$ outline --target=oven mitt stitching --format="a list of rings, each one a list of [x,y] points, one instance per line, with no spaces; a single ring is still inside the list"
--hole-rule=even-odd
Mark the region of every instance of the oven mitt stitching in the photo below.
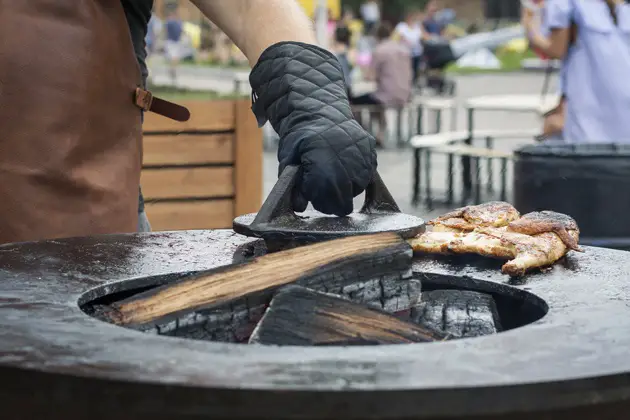
[[[283,42],[267,48],[250,74],[250,81],[253,90],[252,107],[260,126],[269,121],[281,138],[279,151],[280,171],[289,163],[299,164],[304,155],[316,149],[324,145],[336,159],[335,169],[344,171],[347,179],[351,183],[353,197],[361,193],[371,178],[376,167],[376,153],[371,146],[375,140],[354,120],[348,99],[342,69],[336,57],[329,52],[313,45],[291,42]],[[335,129],[344,132],[334,137]],[[349,172],[348,164],[353,167]]]

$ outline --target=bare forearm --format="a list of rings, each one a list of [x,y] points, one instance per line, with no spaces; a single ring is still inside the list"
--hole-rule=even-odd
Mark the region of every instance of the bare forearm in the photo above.
[[[294,41],[315,44],[316,40],[312,23],[296,0],[191,0],[200,10],[207,17],[226,33],[247,58],[252,66],[256,63],[264,50],[273,44],[284,41]]]
[[[551,43],[549,39],[543,35],[536,29],[529,32],[528,36],[530,45],[531,47],[540,51],[547,55],[551,55]]]

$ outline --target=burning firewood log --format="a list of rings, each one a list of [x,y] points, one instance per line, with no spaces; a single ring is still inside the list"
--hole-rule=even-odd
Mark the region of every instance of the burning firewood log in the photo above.
[[[245,263],[230,265],[143,292],[112,304],[100,312],[100,317],[116,324],[135,327],[153,323],[200,309],[207,309],[220,306],[255,293],[271,292],[284,285],[294,283],[315,288],[322,283],[329,285],[341,283],[340,288],[364,281],[385,277],[411,275],[412,250],[407,242],[393,232],[373,235],[357,236],[319,243],[262,256]]]
[[[317,292],[298,286],[287,286],[276,294],[262,319],[257,326],[249,340],[251,344],[310,346],[325,345],[345,345],[398,344],[426,342],[444,340],[447,336],[415,324],[403,321],[388,313],[335,296]]]

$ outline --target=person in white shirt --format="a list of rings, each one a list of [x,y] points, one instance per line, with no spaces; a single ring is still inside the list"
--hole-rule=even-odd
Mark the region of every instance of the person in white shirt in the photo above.
[[[364,2],[361,6],[360,11],[362,19],[364,23],[365,31],[366,34],[371,34],[372,30],[380,21],[380,6],[376,0],[369,0]]]
[[[411,64],[413,72],[413,80],[416,81],[422,59],[423,49],[423,40],[429,38],[429,35],[424,33],[422,26],[422,13],[415,9],[411,9],[406,13],[406,17],[404,21],[399,23],[395,28],[395,32],[398,38],[410,48],[411,56]]]

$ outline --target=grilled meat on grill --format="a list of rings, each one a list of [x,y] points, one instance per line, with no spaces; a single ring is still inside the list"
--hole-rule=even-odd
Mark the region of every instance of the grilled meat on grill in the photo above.
[[[542,211],[529,213],[517,220],[510,222],[508,226],[508,231],[516,232],[528,235],[536,235],[548,232],[553,232],[559,237],[568,248],[580,252],[584,251],[578,246],[577,239],[579,235],[579,229],[575,220],[567,215],[551,211]],[[577,234],[576,238],[568,233],[574,230]]]
[[[545,232],[532,236],[506,230],[500,230],[492,228],[480,228],[479,233],[491,237],[500,241],[504,250],[509,250],[513,253],[511,259],[502,266],[502,273],[514,276],[521,276],[533,269],[545,267],[552,265],[566,254],[570,250],[555,232]],[[567,233],[577,243],[579,234],[574,229]]]
[[[442,231],[469,232],[480,226],[489,227],[501,227],[506,226],[511,222],[516,220],[520,217],[519,213],[510,203],[494,201],[478,205],[463,207],[448,213],[428,222],[428,224],[434,226],[434,231]]]
[[[566,215],[548,211],[530,213],[517,220],[513,220],[501,227],[479,226],[473,230],[464,232],[448,231],[429,231],[409,241],[415,252],[431,254],[476,254],[488,257],[510,260],[502,266],[502,273],[514,276],[520,276],[533,269],[550,266],[565,255],[571,249],[581,250],[577,245],[579,237],[579,229],[575,220]]]

